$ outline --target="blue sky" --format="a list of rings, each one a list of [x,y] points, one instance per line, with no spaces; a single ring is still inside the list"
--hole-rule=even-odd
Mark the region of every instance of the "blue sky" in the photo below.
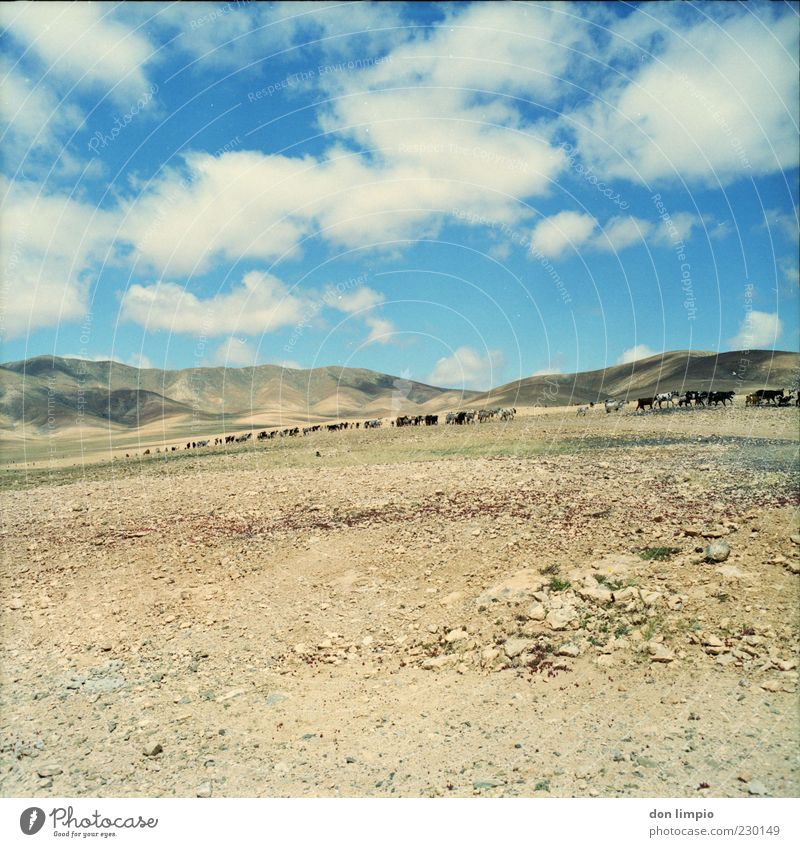
[[[590,370],[668,350],[798,349],[798,8],[787,4],[482,4],[232,4],[2,4],[2,216],[3,360],[46,354],[77,355],[166,368],[274,363],[300,368],[334,364],[370,368],[442,385],[480,389],[536,373]]]

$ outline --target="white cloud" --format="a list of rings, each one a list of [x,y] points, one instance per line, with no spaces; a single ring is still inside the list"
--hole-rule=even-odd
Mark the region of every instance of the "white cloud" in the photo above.
[[[142,369],[152,369],[154,366],[150,358],[142,353],[134,353],[127,359],[127,364]]]
[[[3,198],[4,231],[0,244],[0,280],[4,313],[4,333],[10,338],[21,336],[36,328],[56,326],[60,323],[83,318],[89,310],[88,291],[97,274],[87,269],[106,258],[104,253],[113,240],[114,226],[113,214],[62,196],[39,194],[33,184],[19,182],[12,184],[0,178],[0,194]]]
[[[3,3],[0,9],[0,20],[14,38],[39,57],[53,80],[69,80],[83,86],[103,90],[119,101],[144,93],[150,87],[142,68],[154,54],[154,47],[141,32],[137,32],[113,18],[114,7],[104,4],[55,2],[49,3],[21,2],[15,4]]]
[[[772,348],[777,342],[783,331],[783,324],[778,314],[753,310],[747,313],[741,324],[737,335],[730,339],[731,346],[735,349],[751,350],[762,348]]]
[[[241,339],[235,336],[231,336],[224,341],[216,350],[214,354],[214,361],[219,364],[227,367],[234,366],[254,366],[256,358],[256,350],[254,346],[245,339]]]
[[[539,221],[533,231],[531,245],[532,252],[536,251],[549,258],[560,258],[570,247],[576,251],[580,246],[606,252],[618,252],[638,244],[654,247],[671,247],[683,240],[689,240],[694,228],[703,222],[698,216],[688,212],[678,212],[671,217],[669,225],[661,220],[657,223],[631,216],[612,217],[602,226],[589,215],[572,211],[565,211]]]
[[[645,220],[633,217],[616,217],[609,220],[604,226],[602,231],[595,239],[595,246],[599,249],[616,252],[632,245],[645,242],[653,227],[651,223]]]
[[[705,14],[697,24],[687,26],[667,4],[650,6],[647,13],[635,12],[610,27],[637,41],[620,49],[627,54],[638,45],[640,56],[655,56],[604,82],[603,95],[569,116],[569,125],[576,128],[579,151],[584,158],[608,176],[650,181],[662,178],[725,184],[740,177],[771,173],[796,166],[798,80],[796,63],[798,32],[796,16],[765,6],[728,14],[722,24]],[[619,41],[613,43],[606,58],[612,57]]]
[[[563,370],[557,367],[547,367],[533,372],[532,376],[534,377],[563,374]]]
[[[370,309],[384,301],[384,295],[366,286],[361,286],[351,292],[341,293],[332,288],[327,289],[324,298],[327,305],[340,311],[350,314]]]
[[[570,211],[564,211],[540,221],[533,229],[531,241],[531,252],[537,252],[549,258],[558,258],[568,248],[576,249],[589,240],[597,226],[597,222],[591,215]]]
[[[0,120],[5,126],[0,138],[3,147],[6,170],[16,169],[23,160],[28,158],[27,165],[42,154],[64,154],[59,138],[77,129],[83,121],[82,111],[72,102],[59,98],[49,85],[40,79],[33,81],[9,66],[7,62],[0,62],[0,75],[2,75],[3,95],[0,99]]]
[[[207,298],[201,298],[174,283],[160,282],[150,285],[132,285],[123,296],[121,311],[123,319],[135,322],[150,330],[163,330],[179,333],[193,333],[204,336],[231,334],[258,335],[301,322],[309,312],[309,306],[303,297],[291,293],[285,284],[270,274],[253,271],[245,275],[241,283],[226,291]]]
[[[456,349],[452,355],[440,358],[426,380],[430,384],[438,386],[473,389],[488,389],[497,381],[498,369],[502,366],[503,358],[501,351],[497,350],[489,351],[483,356],[472,347],[463,346]]]
[[[640,344],[624,350],[617,360],[616,364],[621,365],[630,363],[657,355],[656,351],[652,350],[647,344]]]
[[[779,232],[792,242],[796,244],[798,239],[798,220],[796,212],[789,213],[776,209],[765,210],[764,217],[764,227],[770,230]]]
[[[377,343],[382,344],[387,344],[391,343],[395,340],[394,336],[397,331],[396,327],[392,321],[380,317],[370,316],[365,319],[366,325],[370,328],[370,332],[365,341],[365,344]]]

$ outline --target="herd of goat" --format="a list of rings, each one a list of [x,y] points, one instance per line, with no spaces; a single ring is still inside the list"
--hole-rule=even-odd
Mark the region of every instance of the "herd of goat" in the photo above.
[[[691,390],[683,393],[677,391],[658,393],[653,396],[637,399],[635,412],[676,407],[685,408],[733,403],[735,391],[697,391]],[[259,432],[255,438],[259,441],[286,437],[303,436],[322,431],[331,432],[352,429],[367,429],[380,428],[383,424],[382,418],[362,421],[332,423]],[[496,418],[503,421],[513,420],[517,412],[516,408],[494,408],[449,412],[445,416],[445,425],[465,425],[485,422]],[[785,390],[761,389],[746,396],[745,406],[769,405],[785,407],[791,405],[800,406],[800,394]],[[250,441],[254,433],[248,432],[241,435],[230,435],[187,442],[184,449],[188,450]],[[413,416],[403,415],[390,420],[390,427],[434,426],[439,424],[439,415],[427,414]],[[602,404],[607,414],[622,411],[631,401],[608,398]],[[577,415],[585,415],[596,406],[594,402],[578,406]],[[164,453],[178,451],[179,447],[163,448]],[[151,449],[146,449],[143,455],[150,455]],[[155,453],[163,452],[160,448],[156,448]]]
[[[735,391],[701,391],[691,390],[683,393],[676,391],[661,393],[649,397],[637,399],[635,412],[659,409],[666,407],[689,408],[699,406],[706,406],[733,403]],[[800,391],[797,395],[784,389],[773,390],[769,389],[761,389],[746,396],[745,406],[771,405],[778,406],[800,405]],[[621,411],[631,400],[617,400],[609,398],[603,403],[606,413]],[[578,406],[577,415],[586,415],[595,403]]]

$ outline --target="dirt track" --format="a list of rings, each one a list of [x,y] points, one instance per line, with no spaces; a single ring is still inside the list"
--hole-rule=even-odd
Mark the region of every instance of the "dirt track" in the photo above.
[[[607,417],[599,411],[577,421],[572,410],[469,428],[335,433],[289,443],[44,474],[5,474],[0,792],[5,795],[73,796],[466,795],[786,796],[798,794],[797,648],[798,552],[795,409],[720,409],[685,414]],[[708,563],[698,551],[715,539],[731,545],[727,560]]]

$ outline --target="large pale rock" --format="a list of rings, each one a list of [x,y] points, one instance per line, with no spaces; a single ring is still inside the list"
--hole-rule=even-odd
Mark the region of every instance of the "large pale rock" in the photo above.
[[[542,589],[545,583],[543,576],[536,569],[524,569],[483,591],[479,596],[476,601],[479,606],[488,606],[493,603],[511,603],[524,601]]]
[[[504,651],[507,657],[513,658],[530,649],[536,644],[532,639],[519,638],[508,638],[504,645]]]

